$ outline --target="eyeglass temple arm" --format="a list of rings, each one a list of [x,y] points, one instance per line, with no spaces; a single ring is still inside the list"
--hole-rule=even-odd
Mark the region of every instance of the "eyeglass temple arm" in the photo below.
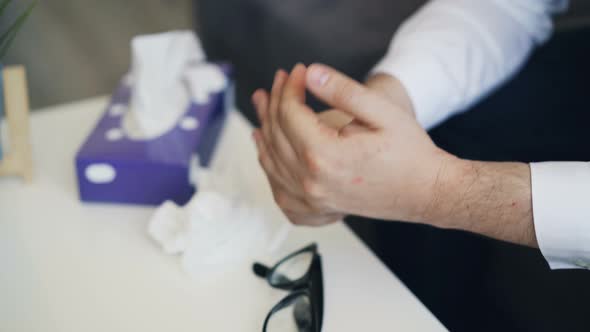
[[[270,268],[260,263],[254,263],[253,266],[253,271],[257,276],[262,278],[266,278],[269,272],[270,272]]]

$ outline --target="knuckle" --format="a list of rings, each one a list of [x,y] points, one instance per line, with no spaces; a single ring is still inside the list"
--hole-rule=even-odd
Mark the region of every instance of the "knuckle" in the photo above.
[[[340,83],[334,90],[334,97],[339,103],[347,105],[353,103],[356,99],[358,93],[357,88],[353,82],[347,80]]]

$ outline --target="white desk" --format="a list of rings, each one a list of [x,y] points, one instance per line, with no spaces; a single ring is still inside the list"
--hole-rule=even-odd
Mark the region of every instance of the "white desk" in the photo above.
[[[145,228],[153,208],[93,204],[81,204],[78,200],[74,169],[74,155],[106,104],[107,99],[102,97],[39,111],[32,116],[31,127],[35,167],[34,184],[24,186],[19,179],[0,178],[0,331],[6,332],[159,331],[260,331],[262,322],[269,309],[285,294],[268,286],[246,267],[216,280],[194,280],[182,272],[178,258],[165,255],[147,236]],[[324,331],[442,331],[446,330],[437,320],[343,223],[319,229],[296,228],[281,250],[281,254],[314,241],[318,242],[324,265],[325,301]],[[276,212],[278,222],[285,222],[274,206],[266,182],[258,166],[248,124],[238,113],[232,113],[222,139],[216,160],[234,161],[236,177],[246,174],[242,182],[258,198]]]

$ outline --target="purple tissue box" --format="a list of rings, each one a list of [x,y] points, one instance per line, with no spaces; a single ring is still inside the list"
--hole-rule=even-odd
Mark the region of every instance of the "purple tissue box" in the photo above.
[[[189,175],[192,163],[197,159],[202,166],[208,166],[211,159],[226,116],[227,99],[231,89],[231,84],[222,92],[209,95],[208,104],[199,105],[192,102],[175,128],[161,136],[151,140],[143,141],[132,140],[126,137],[122,129],[122,118],[130,101],[131,88],[122,82],[113,95],[105,113],[80,149],[76,156],[76,169],[81,201],[97,202],[126,203],[148,205],[158,205],[167,200],[171,200],[180,205],[184,205],[192,196],[196,189],[191,183]],[[229,66],[223,64],[222,69],[228,76],[230,71]]]

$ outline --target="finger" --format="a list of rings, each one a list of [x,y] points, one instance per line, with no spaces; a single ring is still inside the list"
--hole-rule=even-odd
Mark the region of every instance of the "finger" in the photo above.
[[[288,73],[281,69],[276,72],[271,91],[269,107],[268,108],[268,118],[267,125],[263,129],[264,139],[267,144],[268,151],[270,156],[281,171],[285,170],[284,162],[279,161],[280,157],[278,153],[282,150],[287,150],[286,143],[286,138],[280,139],[276,138],[281,136],[276,134],[277,128],[276,122],[278,109],[280,102],[283,89],[288,77]],[[290,172],[282,172],[282,174],[287,174]]]
[[[322,122],[334,129],[338,130],[339,136],[343,137],[347,137],[353,135],[357,133],[367,133],[370,129],[362,123],[352,117],[347,113],[344,112],[337,109],[331,109],[318,114],[318,116]]]
[[[283,137],[274,133],[276,130],[272,129],[277,126],[272,124],[276,122],[276,115],[283,88],[288,77],[288,73],[281,69],[276,72],[268,102],[267,111],[264,115],[266,119],[262,126],[262,131],[268,154],[268,158],[272,159],[277,173],[281,176],[287,177],[291,177],[292,172],[288,171],[285,165],[292,164],[292,161],[296,159],[292,155],[289,159],[289,151],[293,150],[288,144],[287,139]]]
[[[269,184],[276,204],[286,216],[306,216],[315,214],[310,210],[308,205],[304,203],[301,199],[286,191],[276,182],[272,179],[269,179]]]
[[[333,109],[318,113],[318,118],[326,125],[333,129],[340,130],[352,122],[354,118],[347,113],[336,109]]]
[[[253,136],[258,152],[258,160],[266,175],[270,183],[276,183],[277,187],[288,192],[294,196],[297,196],[296,186],[294,186],[292,180],[284,175],[289,172],[281,168],[281,165],[277,164],[271,155],[268,146],[263,138],[260,128],[253,131]]]
[[[348,137],[355,134],[360,133],[365,133],[371,130],[364,125],[356,120],[354,120],[339,130],[339,136],[344,137]]]
[[[280,112],[280,101],[283,97],[284,88],[289,80],[289,78],[287,78],[285,83],[282,88],[281,95],[276,98],[278,100],[276,112],[273,112],[273,117],[270,123],[272,140],[271,141],[273,157],[278,165],[279,163],[286,168],[291,169],[291,172],[288,172],[293,179],[294,172],[292,172],[297,170],[296,165],[296,156],[290,143],[281,129],[277,119],[279,117],[278,113]],[[298,64],[294,67],[296,68],[303,65]]]
[[[270,104],[268,110],[269,126],[267,132],[265,132],[265,137],[267,141],[271,141],[271,133],[273,128],[269,125],[276,122],[278,107],[280,102],[283,89],[286,81],[289,75],[283,70],[281,69],[276,72],[271,91]]]
[[[253,133],[253,137],[255,142],[258,153],[258,159],[261,166],[266,174],[268,179],[280,182],[281,180],[277,173],[278,171],[273,159],[272,159],[270,155],[267,147],[262,136],[260,129],[256,129]]]
[[[310,214],[314,212],[310,206],[304,202],[302,198],[296,196],[291,193],[280,188],[273,188],[273,194],[276,204],[280,207],[283,212],[295,214]]]
[[[263,89],[258,89],[253,93],[252,98],[252,102],[254,106],[259,120],[262,127],[268,120],[268,112],[269,96],[267,92]]]
[[[285,85],[279,107],[278,118],[279,126],[295,151],[300,157],[306,148],[312,145],[318,145],[330,134],[337,136],[337,131],[322,123],[316,114],[304,103],[305,99],[305,77],[306,69],[304,65],[299,65],[294,68]]]
[[[282,93],[282,98],[290,98],[300,103],[305,103],[305,75],[307,68],[302,63],[297,63],[293,68],[289,76],[286,81],[284,89]]]
[[[347,112],[364,123],[373,128],[380,128],[387,124],[388,120],[387,112],[388,106],[387,100],[380,95],[368,89],[358,82],[327,66],[319,64],[313,64],[308,69],[306,77],[306,84],[309,90],[316,96],[323,101],[332,106]]]

